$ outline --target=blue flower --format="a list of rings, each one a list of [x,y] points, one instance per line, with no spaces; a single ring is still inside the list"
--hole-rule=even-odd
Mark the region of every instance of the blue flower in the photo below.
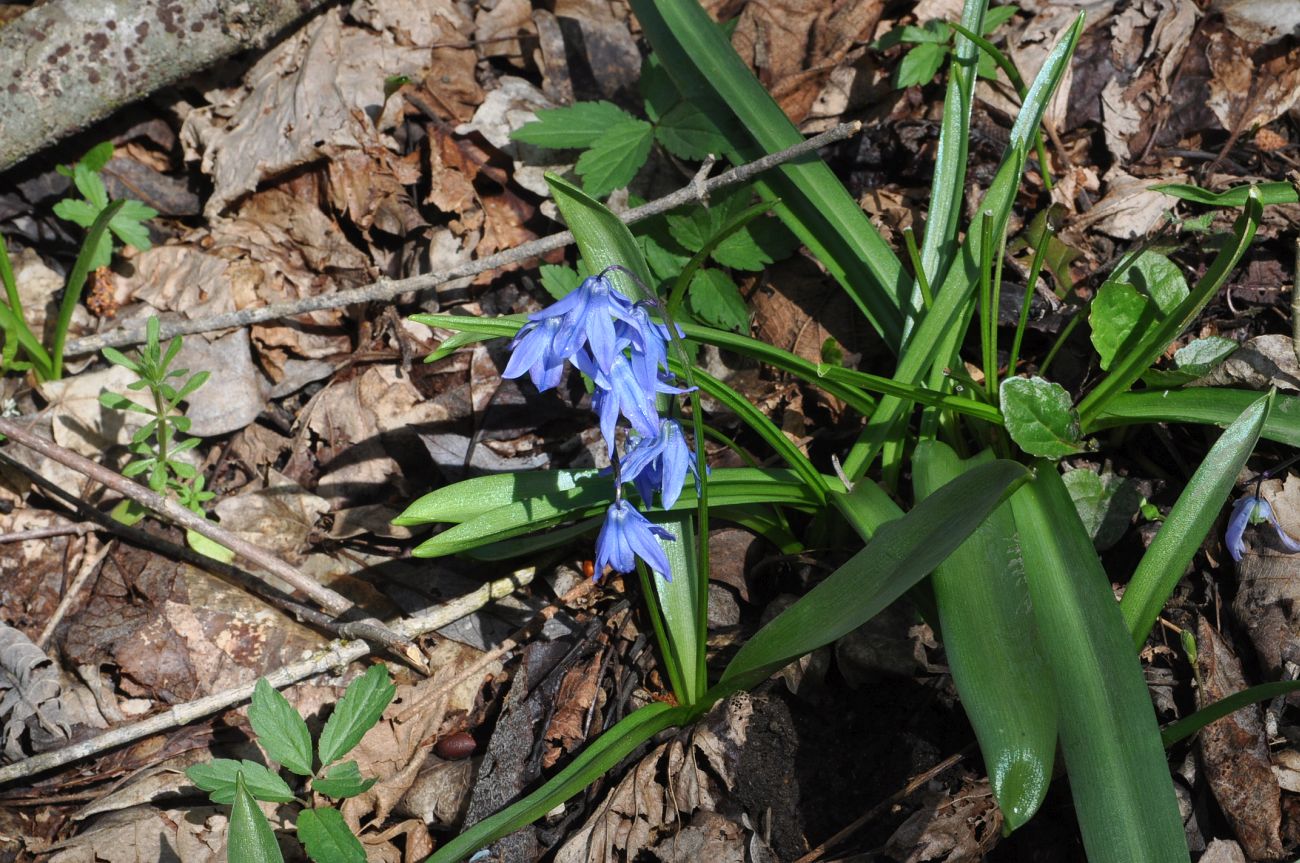
[[[631,355],[636,371],[646,389],[652,389],[661,371],[668,373],[667,346],[670,338],[668,326],[651,318],[644,304],[638,303],[633,306],[628,319],[617,321],[615,325],[619,338],[631,347]],[[684,336],[684,332],[678,327],[678,336]]]
[[[616,423],[619,415],[626,417],[636,431],[643,435],[654,435],[658,429],[659,417],[655,400],[655,390],[664,391],[660,386],[649,390],[635,372],[630,360],[620,352],[616,353],[607,372],[601,370],[588,358],[581,354],[574,356],[575,365],[592,378],[595,386],[591,405],[599,417],[599,424],[611,455],[614,449]]]
[[[565,357],[558,352],[556,340],[563,324],[563,317],[555,316],[530,320],[522,326],[508,347],[513,351],[501,377],[514,380],[527,372],[540,393],[559,385],[562,374]]]
[[[1235,561],[1240,561],[1245,551],[1244,533],[1248,524],[1267,521],[1272,524],[1280,542],[1291,553],[1300,552],[1300,543],[1284,532],[1271,506],[1265,499],[1251,495],[1238,499],[1233,506],[1226,533],[1226,544],[1231,555]]]
[[[546,309],[528,316],[533,321],[562,316],[562,322],[555,340],[556,355],[565,359],[573,357],[584,347],[588,347],[598,368],[607,371],[611,368],[615,356],[622,351],[615,329],[615,320],[632,323],[632,301],[616,289],[610,279],[601,274],[586,279],[575,289]]]
[[[596,541],[595,578],[599,578],[607,564],[615,571],[626,573],[635,569],[635,558],[639,557],[652,569],[668,581],[672,580],[670,566],[666,553],[656,538],[674,540],[675,536],[667,530],[652,523],[626,501],[619,499],[608,508],[606,518]]]
[[[622,480],[634,482],[645,504],[651,505],[655,487],[659,489],[662,507],[669,510],[679,498],[688,470],[695,475],[697,486],[700,478],[694,452],[689,447],[680,425],[672,419],[662,419],[656,435],[636,437],[620,464]]]

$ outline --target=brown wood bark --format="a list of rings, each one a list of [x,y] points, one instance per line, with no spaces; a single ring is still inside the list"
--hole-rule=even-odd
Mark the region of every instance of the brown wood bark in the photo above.
[[[123,107],[237,52],[265,45],[276,33],[330,0],[52,0],[27,12],[0,30],[0,170],[5,170],[43,148]]]

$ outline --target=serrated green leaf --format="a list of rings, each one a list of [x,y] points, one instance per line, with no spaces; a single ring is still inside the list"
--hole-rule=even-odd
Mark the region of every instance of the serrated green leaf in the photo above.
[[[675,106],[682,101],[681,94],[660,62],[657,55],[651,52],[643,60],[638,85],[644,104],[646,115],[651,122],[657,122]]]
[[[97,172],[82,164],[76,164],[73,171],[73,183],[97,213],[108,207],[108,195],[103,183]]]
[[[316,778],[312,780],[312,786],[315,791],[336,799],[351,797],[364,792],[374,785],[378,780],[374,778],[367,779],[362,777],[359,767],[354,760],[332,765],[324,778]]]
[[[582,281],[581,277],[576,270],[568,266],[543,264],[539,267],[540,279],[543,287],[555,300],[559,300],[578,287]]]
[[[902,89],[915,85],[923,85],[929,83],[938,72],[948,54],[947,46],[942,44],[926,42],[918,44],[906,53],[896,70],[895,79],[895,88]]]
[[[396,689],[389,679],[387,668],[380,663],[370,667],[363,675],[352,682],[327,721],[319,739],[318,750],[322,765],[332,764],[356,746],[367,731],[376,724],[395,694]]]
[[[298,712],[283,695],[267,682],[263,677],[257,681],[248,716],[260,744],[270,758],[298,775],[308,776],[312,775],[311,741],[307,726]]]
[[[576,165],[576,172],[583,180],[584,191],[594,197],[602,197],[629,184],[648,157],[653,137],[653,127],[644,121],[632,118],[612,127],[603,133],[579,159]]]
[[[1003,381],[1000,388],[1002,409],[1006,430],[1023,452],[1039,457],[1056,458],[1079,452],[1080,426],[1078,415],[1071,406],[1068,393],[1058,384],[1036,377],[1030,378],[1012,377]]]
[[[270,802],[291,802],[294,796],[288,784],[276,773],[265,766],[249,760],[215,759],[209,763],[195,765],[186,769],[185,776],[196,786],[207,793],[214,804],[227,805],[232,803],[236,796],[236,775],[242,772],[247,788],[255,799]]]
[[[243,775],[240,771],[236,776],[236,790],[228,832],[227,847],[227,860],[242,863],[283,863],[283,859],[272,828],[248,789]]]
[[[1007,5],[990,7],[985,13],[983,25],[981,29],[983,35],[988,35],[1013,17],[1019,11],[1019,7],[1011,4]]]
[[[110,141],[105,141],[91,148],[78,162],[92,172],[100,172],[112,158],[114,151],[114,144]]]
[[[690,283],[688,301],[692,313],[708,324],[731,331],[747,333],[749,329],[749,312],[736,284],[726,273],[718,269],[706,268],[698,271]]]
[[[726,140],[704,113],[689,103],[680,101],[661,117],[655,125],[655,136],[663,146],[680,159],[699,160],[723,152],[727,146]]]
[[[305,809],[299,813],[297,824],[298,835],[311,859],[317,863],[366,863],[365,849],[348,827],[339,811],[327,808]]]
[[[777,260],[785,259],[798,247],[798,241],[777,219],[767,217],[757,219],[721,240],[711,253],[711,257],[721,265],[749,271],[758,271]]]
[[[597,139],[616,126],[636,119],[628,113],[610,102],[598,101],[594,102],[579,102],[567,107],[538,110],[536,121],[526,124],[510,134],[511,139],[536,146],[554,149],[577,149],[591,147]]]
[[[55,215],[65,220],[70,221],[84,228],[90,227],[98,213],[91,204],[84,200],[70,198],[57,201],[52,208]]]

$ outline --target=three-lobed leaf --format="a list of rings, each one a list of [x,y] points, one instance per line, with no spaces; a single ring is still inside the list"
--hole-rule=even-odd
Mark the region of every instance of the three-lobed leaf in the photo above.
[[[265,766],[249,760],[215,759],[210,762],[189,767],[185,772],[186,777],[200,789],[209,793],[210,799],[217,804],[230,804],[235,800],[237,791],[237,777],[241,774],[248,790],[255,799],[270,802],[291,802],[294,798],[292,790],[279,774]]]
[[[311,859],[317,863],[363,863],[367,860],[363,845],[351,832],[339,811],[326,807],[315,809],[304,809],[298,814],[297,827],[298,835]]]
[[[318,741],[318,753],[322,765],[332,764],[356,746],[367,731],[377,723],[397,690],[390,680],[387,668],[380,663],[370,667],[363,675],[352,682],[328,719]]]
[[[298,712],[283,695],[267,682],[265,678],[260,678],[256,683],[251,705],[248,712],[250,722],[262,747],[272,759],[298,775],[308,776],[312,775],[312,760],[310,735],[306,723]]]
[[[519,142],[552,149],[579,149],[589,147],[598,138],[617,125],[636,119],[626,111],[607,101],[579,102],[567,107],[538,110],[536,121],[528,123],[511,133],[511,139]]]
[[[583,180],[584,190],[594,197],[602,197],[617,189],[627,186],[647,159],[653,139],[653,127],[641,119],[629,118],[604,132],[579,158],[576,165],[576,172]]]

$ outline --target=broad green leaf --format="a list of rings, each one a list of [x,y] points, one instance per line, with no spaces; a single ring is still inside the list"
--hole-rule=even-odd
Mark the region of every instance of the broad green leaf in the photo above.
[[[55,203],[52,210],[57,217],[74,223],[82,227],[89,227],[94,221],[99,212],[88,202],[82,199],[68,198]]]
[[[295,708],[264,678],[260,678],[256,683],[251,705],[248,712],[250,724],[258,737],[259,742],[270,758],[298,775],[308,776],[312,775],[312,755],[310,734],[305,722]]]
[[[1161,610],[1216,521],[1259,437],[1269,417],[1270,396],[1264,396],[1248,407],[1220,437],[1200,465],[1161,526],[1159,533],[1146,551],[1126,589],[1120,608],[1136,649],[1142,647]]]
[[[354,796],[367,790],[377,782],[377,778],[364,779],[355,760],[333,764],[328,770],[324,778],[314,778],[311,783],[313,790],[330,797],[340,799]]]
[[[381,664],[375,664],[350,684],[327,721],[318,741],[318,754],[322,765],[332,764],[356,746],[367,731],[377,723],[397,690],[390,680],[387,668]]]
[[[1108,374],[1083,398],[1078,407],[1079,413],[1085,423],[1091,423],[1117,395],[1127,390],[1164,352],[1168,346],[1196,317],[1225,281],[1253,240],[1262,212],[1258,193],[1248,195],[1245,207],[1234,225],[1232,240],[1226,244],[1186,299],[1148,331],[1132,349],[1118,356]]]
[[[1002,503],[934,572],[931,578],[946,652],[958,694],[975,730],[994,792],[1010,831],[1025,823],[1039,808],[1050,783],[1056,743],[1056,719],[1052,680],[1040,645],[1010,504]],[[913,463],[915,499],[922,500],[978,462],[991,460],[991,453],[964,463],[946,444],[925,440],[917,445]]]
[[[272,828],[249,791],[242,772],[236,772],[236,789],[227,837],[227,860],[242,863],[283,863],[283,859]]]
[[[1053,464],[1040,463],[1033,481],[1021,487],[1011,500],[1040,638],[1054,678],[1061,747],[1089,863],[1186,863],[1189,859],[1179,808],[1142,669],[1111,589],[1111,584]]]
[[[697,712],[657,702],[640,708],[593,741],[558,773],[536,790],[502,810],[476,823],[439,848],[425,863],[457,863],[491,842],[536,820],[577,794],[616,765],[637,747],[664,729],[688,722]]]
[[[1036,377],[1029,378],[1014,377],[1003,380],[1000,390],[1002,411],[1007,432],[1023,451],[1034,456],[1057,458],[1081,451],[1079,419],[1071,406],[1068,393],[1058,384]]]
[[[929,83],[938,72],[948,54],[947,45],[933,42],[924,42],[917,45],[907,52],[898,66],[895,76],[895,87],[902,89],[915,85],[923,85]]]
[[[298,814],[297,827],[298,836],[314,863],[365,863],[367,857],[360,840],[351,832],[339,811],[328,807],[305,809]]]
[[[1165,256],[1145,249],[1138,257],[1112,274],[1107,281],[1115,282],[1122,281],[1131,284],[1142,294],[1154,302],[1161,316],[1167,315],[1175,311],[1178,305],[1186,299],[1189,293],[1185,278],[1178,266]]]
[[[1107,467],[1101,472],[1083,468],[1067,471],[1062,477],[1080,518],[1099,552],[1110,548],[1121,539],[1129,527],[1130,521],[1141,505],[1142,495],[1133,482],[1116,474]]]
[[[1241,346],[1234,340],[1217,336],[1211,336],[1197,339],[1176,351],[1174,357],[1174,368],[1170,370],[1150,369],[1142,375],[1142,380],[1152,387],[1167,387],[1180,386],[1198,379],[1208,374],[1225,360]]]
[[[401,526],[414,526],[431,523],[446,522],[459,523],[515,502],[549,496],[558,503],[574,497],[580,492],[602,486],[608,491],[608,482],[601,479],[597,469],[581,470],[544,470],[499,474],[468,479],[433,491],[410,504],[392,523]]]
[[[712,268],[704,268],[697,271],[690,285],[688,296],[688,303],[693,314],[710,325],[737,332],[748,333],[750,324],[749,311],[734,281],[723,271]]]
[[[73,170],[73,182],[77,189],[96,211],[102,211],[108,204],[108,195],[102,180],[97,171],[82,163],[78,163]]]
[[[538,110],[536,121],[528,123],[511,133],[511,139],[536,146],[555,149],[578,149],[590,147],[602,135],[617,125],[635,120],[633,116],[609,101],[579,102],[567,107]]]
[[[728,38],[695,0],[632,0],[632,7],[649,43],[685,100],[703,112],[727,139],[726,157],[737,165],[790,147],[804,138],[730,45]],[[908,283],[897,257],[828,166],[819,159],[809,158],[787,163],[766,173],[756,187],[764,199],[781,201],[775,213],[827,268],[894,350],[900,346],[903,304],[907,302]]]
[[[653,137],[653,128],[643,120],[630,119],[612,127],[602,134],[577,161],[576,172],[583,180],[584,190],[594,197],[602,197],[629,184],[648,157]]]
[[[236,799],[236,776],[242,773],[247,789],[255,799],[271,802],[289,802],[294,800],[293,792],[285,781],[275,772],[265,766],[249,760],[215,759],[209,763],[195,765],[186,769],[185,775],[195,786],[208,793],[213,803],[227,805]]]
[[[1089,317],[1092,343],[1099,356],[1099,362],[1102,369],[1108,369],[1115,356],[1132,349],[1141,338],[1155,323],[1153,304],[1132,285],[1125,283],[1108,281],[1100,287],[1090,306]]]
[[[79,161],[87,169],[93,172],[100,172],[113,157],[114,147],[112,141],[104,141],[90,149]]]
[[[749,271],[759,271],[776,261],[789,257],[798,246],[797,240],[776,218],[759,218],[722,238],[714,248],[711,254],[712,258],[721,265]]]
[[[1173,183],[1152,185],[1151,189],[1182,200],[1218,207],[1240,207],[1246,204],[1250,189],[1255,188],[1262,205],[1300,203],[1300,194],[1294,184],[1286,182],[1270,182],[1252,185],[1240,185],[1217,193],[1195,186]]]
[[[630,270],[646,285],[653,284],[652,277],[641,253],[640,246],[625,224],[589,194],[557,176],[548,173],[546,179],[557,206],[567,225],[573,233],[588,272],[598,273],[611,266],[622,266]],[[640,293],[625,274],[616,273],[613,278],[617,286],[635,300],[641,299]]]
[[[789,662],[843,636],[877,614],[947,558],[1001,502],[1003,495],[1027,477],[1025,468],[1010,461],[996,461],[971,469],[920,502],[905,516],[880,526],[867,546],[751,637],[731,660],[713,691],[718,696],[756,685]]]
[[[672,584],[656,576],[650,576],[666,630],[664,639],[660,639],[660,647],[671,669],[670,676],[678,682],[673,690],[682,704],[693,705],[704,693],[709,682],[701,673],[705,666],[703,653],[706,646],[697,633],[697,611],[700,605],[707,602],[707,598],[697,595],[701,585],[696,558],[696,536],[691,512],[679,512],[667,517],[655,516],[653,520],[672,533],[676,539],[660,541],[667,555],[674,576]]]

